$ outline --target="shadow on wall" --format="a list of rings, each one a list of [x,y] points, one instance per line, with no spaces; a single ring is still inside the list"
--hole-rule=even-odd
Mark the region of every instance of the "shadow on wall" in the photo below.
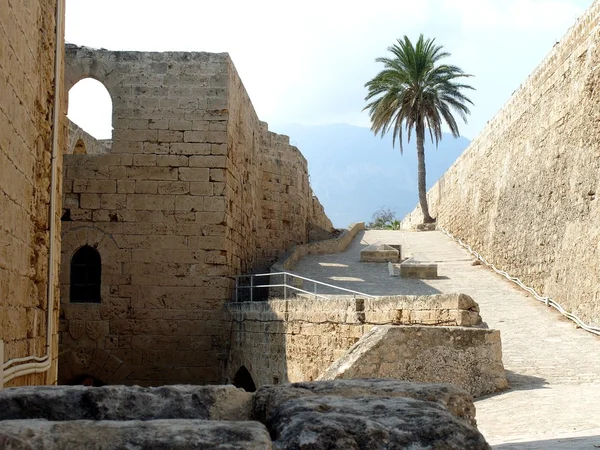
[[[266,385],[274,385],[290,382],[287,361],[287,337],[285,320],[286,312],[275,310],[271,307],[272,302],[266,301],[245,301],[228,305],[231,323],[229,348],[225,368],[225,382],[253,393],[258,387]]]
[[[102,380],[90,374],[84,373],[72,378],[65,383],[67,385],[79,385],[97,387],[101,387],[107,385]]]

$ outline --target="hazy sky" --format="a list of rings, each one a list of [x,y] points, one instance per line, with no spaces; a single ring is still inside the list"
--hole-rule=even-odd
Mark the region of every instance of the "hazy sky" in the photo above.
[[[461,126],[462,135],[473,139],[590,4],[593,0],[421,0],[409,2],[404,0],[361,2],[330,0],[289,2],[260,0],[224,0],[220,1],[184,0],[67,0],[66,42],[111,50],[180,51],[229,52],[260,117],[277,132],[277,123],[323,124],[344,122],[364,126],[369,126],[368,115],[363,111],[365,91],[364,84],[381,69],[374,58],[386,55],[388,46],[405,34],[415,40],[420,33],[433,38],[453,55],[447,60],[475,76],[469,81],[477,90],[470,95],[474,103],[468,125]],[[110,109],[107,92],[98,96],[83,81],[71,90],[69,117],[99,137],[110,137]]]

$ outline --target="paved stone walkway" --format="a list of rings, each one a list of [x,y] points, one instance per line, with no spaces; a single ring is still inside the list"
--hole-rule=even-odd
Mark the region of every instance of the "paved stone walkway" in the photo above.
[[[440,232],[367,231],[358,235],[346,251],[339,254],[306,256],[299,262],[294,272],[310,278],[373,295],[400,294],[424,294],[460,292],[470,295],[480,306],[482,319],[491,327],[501,331],[503,347],[503,360],[511,388],[506,392],[476,400],[478,427],[494,449],[571,450],[600,448],[600,338],[576,328],[574,324],[552,309],[539,302],[505,279],[482,266],[472,266],[474,258],[465,250]],[[359,263],[359,250],[378,241],[389,244],[402,244],[403,257],[412,256],[419,260],[438,263],[438,280],[411,280],[388,276],[387,264]]]

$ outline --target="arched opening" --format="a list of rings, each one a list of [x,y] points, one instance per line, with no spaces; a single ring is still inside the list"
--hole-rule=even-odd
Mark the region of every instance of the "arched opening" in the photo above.
[[[233,379],[233,385],[236,387],[241,388],[248,392],[256,392],[256,386],[254,382],[250,373],[245,366],[242,366],[236,373]]]
[[[70,302],[75,303],[100,303],[101,299],[101,258],[99,252],[94,248],[88,245],[85,245],[77,250],[74,254],[71,260],[70,271]]]
[[[87,154],[85,143],[81,138],[79,139],[78,139],[74,147],[73,154],[80,155]]]
[[[102,83],[92,78],[85,78],[76,83],[69,91],[68,106],[68,118],[77,125],[98,140],[112,139],[112,100],[108,91]]]
[[[102,380],[90,374],[85,373],[73,377],[66,382],[65,385],[80,385],[94,387],[101,387],[107,385]]]

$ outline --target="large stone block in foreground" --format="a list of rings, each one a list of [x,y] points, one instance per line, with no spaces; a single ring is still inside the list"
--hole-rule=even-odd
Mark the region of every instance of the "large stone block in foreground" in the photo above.
[[[127,386],[113,386],[98,388],[79,386],[12,388],[0,392],[0,448],[19,449],[212,449],[340,449],[423,449],[489,449],[483,437],[475,427],[475,410],[471,395],[459,388],[449,385],[418,384],[386,379],[362,379],[325,381],[263,387],[253,396],[229,386],[166,386],[159,388],[143,388]]]
[[[491,449],[479,431],[453,415],[445,407],[432,402],[399,397],[391,398],[379,397],[347,398],[335,396],[315,396],[294,399],[284,402],[271,413],[267,423],[276,448],[281,449],[309,449],[314,450],[337,449],[341,450],[350,449],[407,449],[486,450]]]
[[[460,387],[476,397],[502,390],[508,386],[502,361],[500,331],[478,328],[453,327],[396,326],[376,326],[367,333],[338,360],[329,367],[319,378],[323,380],[362,378],[368,377],[387,378],[417,382],[436,383],[450,383]]]
[[[266,427],[258,422],[229,422],[198,420],[107,421],[72,421],[54,422],[42,420],[13,420],[0,422],[0,449],[23,450],[39,449],[50,450],[77,449],[170,449],[227,450],[236,449],[259,450],[269,450],[273,447]]]
[[[151,388],[132,386],[108,386],[93,388],[82,386],[46,386],[0,389],[0,420],[29,419],[46,419],[52,421],[91,420],[109,420],[116,421],[170,419],[195,419],[245,421],[250,417],[252,395],[231,385],[219,386],[174,385]]]
[[[319,396],[335,396],[347,398],[357,398],[376,397],[393,398],[397,397],[408,398],[435,403],[447,408],[450,413],[472,426],[476,426],[475,416],[476,412],[472,397],[469,393],[455,386],[447,384],[435,384],[415,383],[389,379],[364,378],[347,380],[343,379],[324,381],[302,382],[297,383],[262,387],[258,389],[254,395],[253,408],[253,418],[264,423],[276,407],[291,399]]]

